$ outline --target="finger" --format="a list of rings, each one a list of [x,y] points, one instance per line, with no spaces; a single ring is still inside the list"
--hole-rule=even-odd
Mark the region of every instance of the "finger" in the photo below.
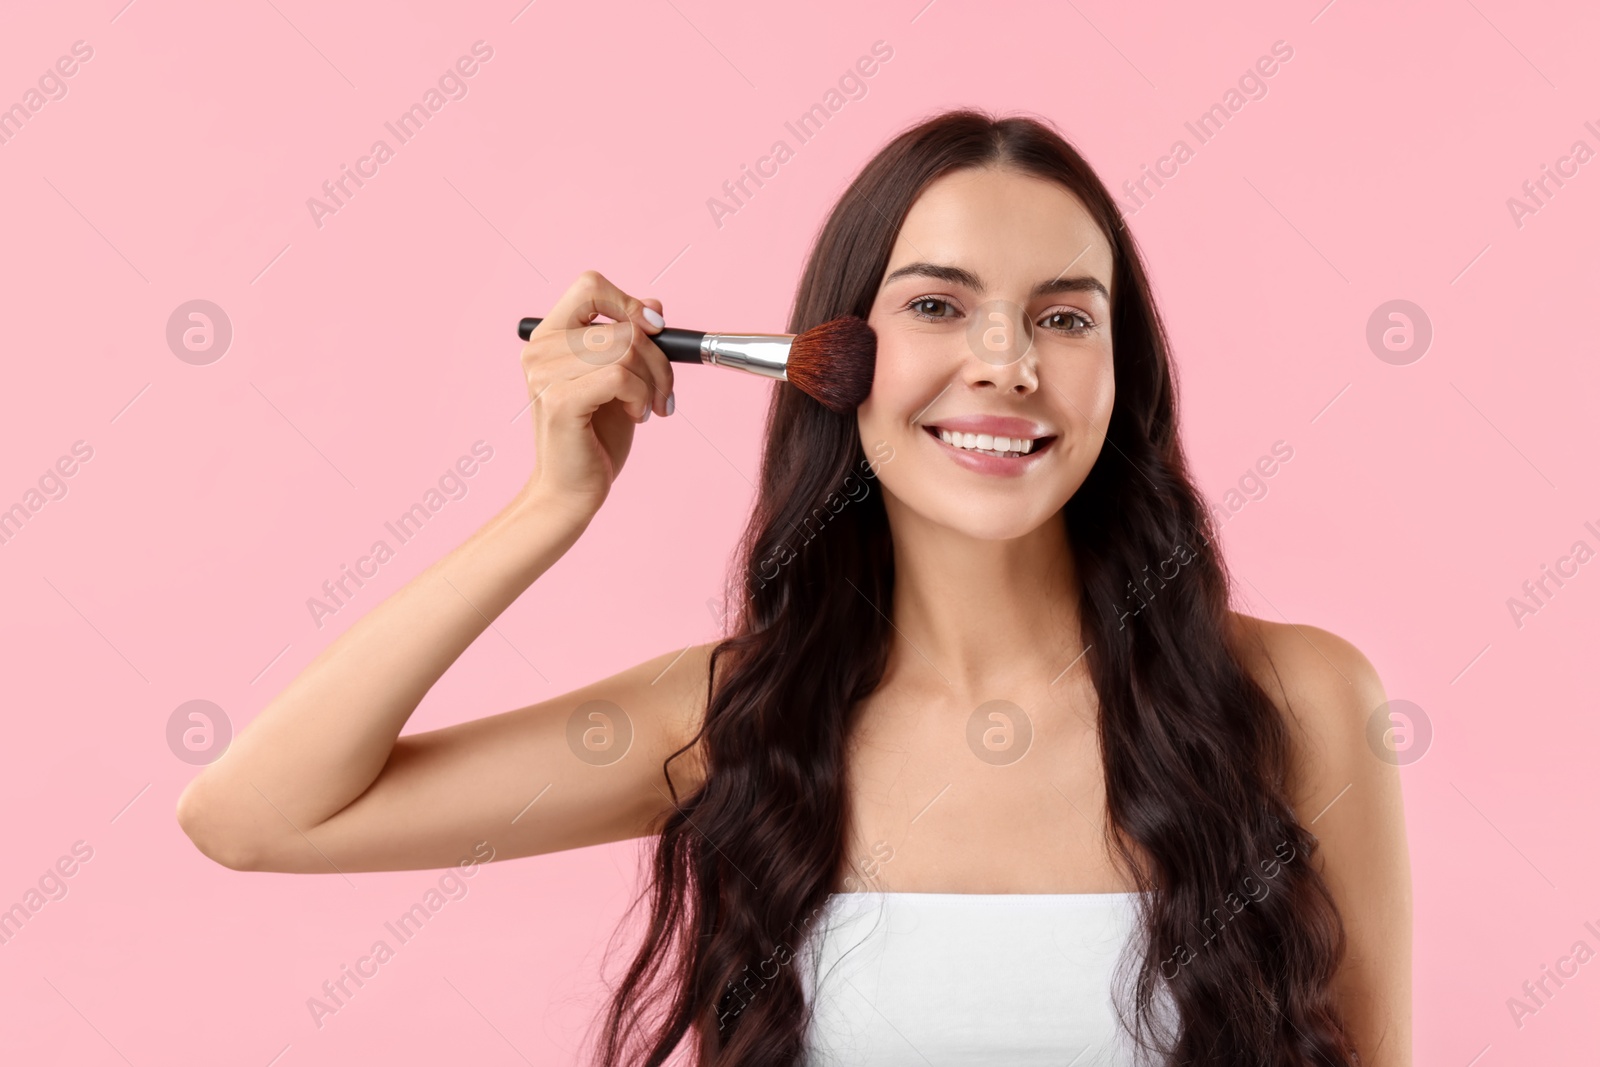
[[[674,389],[675,377],[673,366],[649,334],[636,334],[635,350],[639,352],[648,371],[653,388],[653,409],[655,413],[664,417],[668,414],[667,402]],[[643,304],[661,314],[660,300],[644,297]]]
[[[632,321],[645,333],[654,333],[660,328],[648,320],[643,313],[646,303],[622,291],[597,271],[590,270],[581,273],[546,318],[546,322],[554,322],[553,329],[572,329],[588,325],[601,315],[617,321]]]
[[[665,321],[663,308],[659,299],[647,297],[641,298],[641,302],[644,306],[641,310],[644,320],[657,331],[665,326]],[[654,311],[654,318],[648,313]]]
[[[563,417],[585,420],[590,419],[599,407],[614,400],[622,402],[631,417],[637,422],[647,417],[650,409],[650,385],[632,368],[620,362],[553,384],[545,389],[538,402],[551,413]]]
[[[565,332],[569,349],[578,359],[580,367],[593,367],[620,364],[626,365],[645,380],[650,389],[650,405],[653,411],[664,416],[673,381],[671,366],[665,355],[649,336],[636,328],[630,319],[614,323],[594,324]]]

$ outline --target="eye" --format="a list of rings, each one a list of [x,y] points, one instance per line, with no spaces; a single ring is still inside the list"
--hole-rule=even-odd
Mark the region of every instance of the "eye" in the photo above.
[[[926,321],[936,321],[953,318],[952,314],[941,314],[937,313],[940,307],[954,311],[954,304],[942,297],[924,295],[913,299],[904,306],[904,310],[909,310],[917,317]]]
[[[1042,324],[1051,329],[1071,335],[1083,335],[1096,328],[1096,324],[1081,312],[1069,309],[1059,309],[1050,313],[1042,320]],[[1057,321],[1068,318],[1077,320],[1082,324],[1075,327],[1058,325]]]

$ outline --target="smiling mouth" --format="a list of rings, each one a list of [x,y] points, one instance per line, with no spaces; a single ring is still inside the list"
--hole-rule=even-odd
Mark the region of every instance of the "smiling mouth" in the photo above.
[[[1018,459],[1044,450],[1056,439],[1053,434],[1034,439],[1014,438],[984,434],[961,433],[942,429],[926,424],[923,429],[932,437],[951,447],[965,452],[996,457]]]

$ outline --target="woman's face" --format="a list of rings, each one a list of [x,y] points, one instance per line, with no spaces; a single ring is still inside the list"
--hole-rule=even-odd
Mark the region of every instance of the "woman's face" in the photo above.
[[[1057,513],[1085,479],[1102,447],[1114,396],[1110,304],[1113,257],[1109,244],[1079,200],[1062,186],[1009,169],[984,167],[955,171],[932,182],[909,209],[868,319],[879,340],[872,392],[856,413],[864,449],[870,457],[894,450],[877,472],[892,517],[902,506],[931,521],[980,539],[1010,539],[1028,533]],[[942,438],[959,432],[958,444]]]

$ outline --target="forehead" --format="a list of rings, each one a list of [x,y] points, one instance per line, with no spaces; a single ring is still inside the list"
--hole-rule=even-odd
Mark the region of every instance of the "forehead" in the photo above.
[[[1007,168],[983,167],[953,171],[931,182],[914,202],[901,227],[885,274],[906,263],[920,260],[969,268],[992,286],[1029,286],[1073,266],[1073,273],[1091,273],[1110,289],[1113,257],[1111,247],[1080,199],[1063,185]]]

